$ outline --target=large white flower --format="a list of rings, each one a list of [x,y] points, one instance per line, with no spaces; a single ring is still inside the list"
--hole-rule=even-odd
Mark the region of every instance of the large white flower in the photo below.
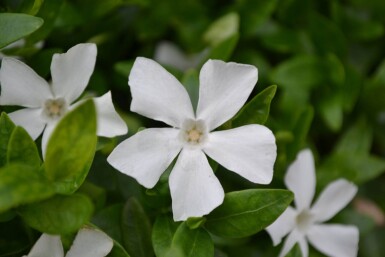
[[[50,135],[58,122],[73,106],[72,103],[81,95],[88,83],[94,69],[96,59],[97,51],[95,44],[88,43],[86,44],[79,44],[69,49],[67,53],[54,55],[52,60],[51,67],[52,85],[50,85],[30,68],[25,64],[17,59],[5,57],[2,61],[0,73],[0,82],[1,88],[0,101],[0,105],[18,105],[26,108],[8,114],[14,123],[25,128],[34,140],[44,131],[42,142],[42,150],[44,151]],[[97,134],[101,136],[110,137],[127,133],[127,126],[115,111],[112,101],[110,91],[101,97],[94,98],[97,112]]]
[[[107,255],[111,250],[113,246],[113,242],[111,238],[107,236],[104,232],[91,228],[82,228],[78,233],[75,238],[71,247],[65,256],[60,236],[56,235],[42,234],[42,235],[35,244],[28,255],[23,257],[90,257],[103,257]]]
[[[129,77],[129,81],[132,97],[131,110],[147,117],[167,123],[174,128],[156,128],[146,129],[134,135],[117,146],[108,158],[108,162],[118,170],[133,177],[142,185],[148,188],[154,187],[163,172],[179,154],[178,158],[171,172],[169,179],[174,220],[179,221],[193,216],[198,217],[209,213],[223,202],[224,192],[205,155],[206,154],[226,168],[255,183],[266,184],[271,182],[276,154],[275,138],[269,129],[261,125],[249,125],[229,130],[210,132],[234,116],[246,101],[255,85],[258,75],[257,70],[254,66],[210,60],[202,67],[200,74],[200,89],[197,110],[195,114],[187,92],[179,81],[158,64],[150,59],[139,57],[135,61]]]
[[[328,256],[337,257],[353,257],[357,255],[358,248],[359,232],[356,226],[335,224],[322,224],[326,221],[330,219],[351,201],[357,191],[357,187],[344,179],[339,179],[331,183],[326,187],[312,206],[311,203],[314,196],[316,183],[314,162],[312,152],[307,149],[300,152],[295,160],[289,167],[284,180],[287,187],[294,192],[295,197],[294,200],[296,208],[288,207],[284,213],[271,225],[266,228],[272,239],[274,245],[278,245],[284,236],[289,234],[279,255],[284,257],[297,242],[299,244],[303,257],[308,257],[308,242],[321,252]]]

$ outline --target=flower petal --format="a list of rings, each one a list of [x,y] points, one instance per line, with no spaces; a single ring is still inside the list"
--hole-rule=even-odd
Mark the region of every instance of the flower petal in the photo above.
[[[302,255],[302,257],[308,257],[308,245],[304,235],[297,230],[293,230],[286,239],[284,245],[281,250],[279,257],[284,257],[293,247],[296,243],[298,243],[300,247]]]
[[[314,196],[315,188],[315,172],[314,161],[312,153],[308,148],[299,152],[295,160],[289,167],[286,173],[284,180],[287,188],[294,192],[295,196],[294,200],[298,213],[305,209],[309,209],[311,203]]]
[[[71,48],[65,54],[54,54],[51,65],[52,84],[54,93],[56,97],[64,97],[70,104],[81,95],[88,83],[93,72],[96,60],[97,50],[96,45],[91,43],[87,43],[85,44],[79,44]]]
[[[323,224],[321,225],[313,225],[309,230],[307,235],[310,243],[317,249],[321,252],[329,256],[334,257],[353,257],[357,256],[358,249],[359,233],[358,229],[354,226],[341,225],[335,224]]]
[[[69,251],[67,252],[66,257],[103,257],[107,255],[111,250],[113,246],[113,242],[111,238],[107,236],[104,232],[89,228],[82,228],[78,233]]]
[[[61,241],[60,236],[55,236],[47,234],[42,234],[41,236],[35,244],[28,255],[28,257],[62,257],[64,256],[64,252]]]
[[[115,109],[112,102],[111,93],[110,91],[100,97],[94,98],[94,101],[97,113],[97,135],[107,137],[113,137],[118,135],[122,135],[128,133],[128,129],[126,124],[118,114]]]
[[[106,160],[116,169],[121,172],[134,178],[142,185],[147,188],[151,188],[155,186],[161,175],[167,168],[175,158],[182,148],[182,144],[178,139],[179,133],[179,129],[167,128],[152,128],[141,131],[119,144],[112,152]]]
[[[296,217],[297,213],[293,208],[289,206],[274,222],[274,223],[267,227],[266,230],[269,234],[273,241],[273,245],[275,246],[279,244],[284,236],[286,236],[289,232],[293,230],[296,224]]]
[[[320,195],[317,200],[312,207],[311,211],[315,216],[316,221],[321,222],[327,221],[331,218],[347,205],[353,198],[357,192],[357,186],[350,182],[344,179],[338,179],[327,186]]]
[[[180,128],[184,120],[189,119],[195,119],[195,117],[190,99],[188,93],[178,80],[161,66],[152,60],[141,57],[137,57],[129,75],[129,84],[132,96],[131,110],[149,118],[162,121],[172,126]]]
[[[180,154],[169,178],[169,182],[172,200],[173,217],[175,221],[185,220],[190,217],[200,217],[209,213],[223,202],[224,196],[224,191],[218,180],[215,176],[210,166],[206,157],[202,151],[198,149],[183,149]]]
[[[258,72],[257,68],[251,65],[239,64],[230,62],[229,64],[219,60],[210,60],[205,63],[200,72],[200,85],[199,100],[197,108],[197,119],[205,120],[210,131],[216,128],[234,116],[244,104],[252,91],[258,79]]]
[[[0,72],[0,82],[1,86],[0,105],[16,105],[35,108],[37,107],[41,107],[46,99],[53,97],[48,83],[25,64],[17,59],[5,57],[2,61]]]
[[[248,125],[237,128],[223,131],[211,132],[207,141],[203,148],[204,152],[227,169],[232,171],[255,183],[266,184],[271,182],[273,175],[273,168],[276,157],[276,149],[275,138],[271,131],[267,127],[260,125]]]
[[[26,108],[13,112],[8,115],[15,124],[24,128],[34,140],[41,134],[44,129],[46,122],[42,117],[42,114],[41,116],[42,110],[39,108]]]

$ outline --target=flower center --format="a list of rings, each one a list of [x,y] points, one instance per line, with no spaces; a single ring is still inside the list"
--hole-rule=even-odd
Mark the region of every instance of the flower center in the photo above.
[[[313,215],[307,210],[303,210],[302,212],[297,215],[296,220],[298,229],[303,232],[307,231],[309,227],[313,224]]]
[[[57,119],[64,115],[64,114],[67,110],[67,106],[66,102],[64,98],[57,98],[55,99],[49,99],[44,102],[43,113],[44,111],[45,116],[49,118],[50,119]]]
[[[181,129],[181,136],[182,140],[190,145],[200,145],[205,142],[205,141],[207,137],[207,132],[206,127],[202,120],[191,120],[189,119],[184,122]]]

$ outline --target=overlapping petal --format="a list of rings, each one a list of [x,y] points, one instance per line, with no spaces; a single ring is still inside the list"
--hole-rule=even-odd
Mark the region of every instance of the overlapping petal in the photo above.
[[[47,234],[42,234],[31,250],[27,257],[62,257],[64,256],[64,252],[61,241],[60,236],[55,235],[55,236]]]
[[[139,132],[133,136],[127,139],[118,145],[109,156],[107,160],[114,168],[136,179],[139,183],[147,188],[152,188],[157,182],[162,174],[171,163],[180,151],[182,147],[181,143],[178,139],[179,133],[179,129],[169,128],[151,128]]]
[[[113,246],[113,242],[111,238],[101,231],[89,228],[82,228],[78,233],[69,251],[67,252],[66,257],[103,257],[107,255],[111,250]]]
[[[34,140],[41,134],[44,129],[46,125],[46,121],[42,118],[42,109],[40,108],[26,108],[13,112],[8,115],[15,124],[24,128]]]
[[[114,136],[126,134],[128,130],[126,123],[122,119],[117,113],[113,105],[110,91],[103,95],[104,96],[94,98],[95,105],[97,114],[97,135],[107,137],[114,137]]]
[[[309,209],[314,195],[316,183],[315,178],[315,172],[314,161],[312,153],[308,148],[299,152],[296,159],[289,167],[285,176],[285,183],[288,189],[294,192],[295,196],[294,200],[298,213],[305,209]]]
[[[52,97],[52,94],[49,86],[47,82],[32,70],[32,69],[22,62],[16,59],[7,57],[2,60],[0,72],[0,82],[1,86],[0,97],[0,105],[16,105],[35,108],[41,107],[46,99]]]
[[[174,220],[177,221],[185,220],[190,217],[200,217],[209,213],[223,202],[224,196],[224,191],[218,180],[215,176],[210,166],[206,157],[202,151],[198,149],[183,149],[180,154],[169,178],[169,182],[172,200],[172,205]]]
[[[206,121],[207,126],[210,131],[216,128],[228,120],[236,114],[244,104],[252,91],[258,79],[258,71],[255,66],[235,63],[228,63],[218,60],[210,60],[205,63],[200,72],[200,85],[199,100],[197,108],[197,119],[201,119]]]
[[[358,247],[359,233],[358,229],[354,226],[339,225],[331,224],[326,225],[324,224],[312,226],[307,235],[310,242],[313,246],[321,252],[329,256],[334,257],[354,257],[357,255]]]
[[[317,200],[314,204],[311,209],[312,213],[315,215],[315,219],[319,222],[323,222],[328,220],[331,218],[347,205],[353,198],[358,190],[356,186],[352,183],[344,179],[338,179],[327,186],[320,195]]]
[[[65,54],[55,54],[52,59],[51,67],[51,71],[53,91],[56,97],[64,97],[70,104],[81,95],[88,83],[93,72],[96,60],[97,50],[96,45],[91,43],[87,43],[85,44],[79,44],[71,48]]]
[[[203,148],[204,152],[213,159],[226,168],[234,172],[255,183],[263,184],[267,184],[271,182],[273,175],[273,168],[276,157],[276,150],[275,137],[269,129],[261,125],[246,125],[238,128],[210,133],[207,142]]]
[[[295,221],[297,213],[293,208],[289,206],[274,223],[267,227],[266,230],[269,234],[273,241],[273,245],[275,246],[279,244],[282,240],[282,238],[288,234],[289,232],[293,230],[296,225]]]
[[[129,75],[129,84],[132,96],[131,110],[149,118],[162,121],[172,126],[180,128],[184,120],[189,119],[194,119],[195,117],[190,99],[188,93],[178,80],[161,66],[155,62],[149,59],[141,57],[137,57]]]

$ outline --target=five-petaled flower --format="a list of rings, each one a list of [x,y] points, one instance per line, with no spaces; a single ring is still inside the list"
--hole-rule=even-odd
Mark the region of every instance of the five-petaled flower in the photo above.
[[[338,212],[348,204],[357,192],[357,187],[344,179],[339,179],[329,184],[320,195],[315,203],[311,207],[311,204],[315,191],[316,182],[313,156],[310,150],[307,149],[300,152],[295,160],[289,167],[285,177],[285,184],[295,195],[295,204],[296,208],[288,207],[284,213],[271,225],[266,229],[273,241],[273,245],[278,245],[283,237],[288,234],[283,247],[279,256],[285,256],[296,243],[299,244],[303,257],[308,257],[308,241],[318,250],[329,256],[336,257],[352,257],[357,256],[359,235],[358,229],[354,226],[349,225],[331,224],[321,224],[330,219]]]
[[[174,220],[178,221],[185,220],[190,217],[199,217],[209,213],[223,202],[224,192],[207,159],[206,154],[227,169],[234,172],[255,183],[266,184],[271,182],[273,174],[273,168],[276,157],[276,146],[274,136],[270,130],[264,126],[255,124],[223,131],[211,132],[236,114],[247,100],[258,79],[258,72],[254,66],[234,63],[227,63],[217,60],[210,60],[204,64],[200,72],[199,102],[195,114],[188,93],[178,80],[157,63],[149,59],[138,57],[135,62],[129,76],[129,84],[132,96],[131,110],[147,117],[164,122],[172,126],[172,128],[152,128],[141,131],[126,140],[116,147],[108,158],[108,162],[119,171],[133,177],[142,185],[148,188],[154,187],[161,175],[179,154],[169,178]]]
[[[60,236],[56,235],[42,234],[41,236],[35,244],[28,255],[23,257],[90,257],[103,257],[107,255],[111,250],[113,246],[113,242],[111,238],[107,236],[104,232],[91,228],[81,228],[75,238],[71,247],[65,256]]]
[[[42,145],[43,157],[49,137],[56,125],[64,115],[76,105],[71,104],[81,95],[88,83],[93,72],[96,60],[97,50],[95,44],[88,43],[86,44],[79,44],[69,49],[67,53],[61,54],[54,54],[51,65],[52,86],[50,85],[30,68],[21,61],[11,58],[6,57],[2,60],[2,64],[0,72],[0,82],[1,86],[0,105],[18,105],[26,108],[8,114],[15,124],[19,125],[25,128],[34,140],[44,131],[42,139]],[[94,98],[97,114],[97,134],[101,136],[112,137],[127,133],[127,126],[116,112],[113,105],[110,92],[109,92],[100,97]]]

